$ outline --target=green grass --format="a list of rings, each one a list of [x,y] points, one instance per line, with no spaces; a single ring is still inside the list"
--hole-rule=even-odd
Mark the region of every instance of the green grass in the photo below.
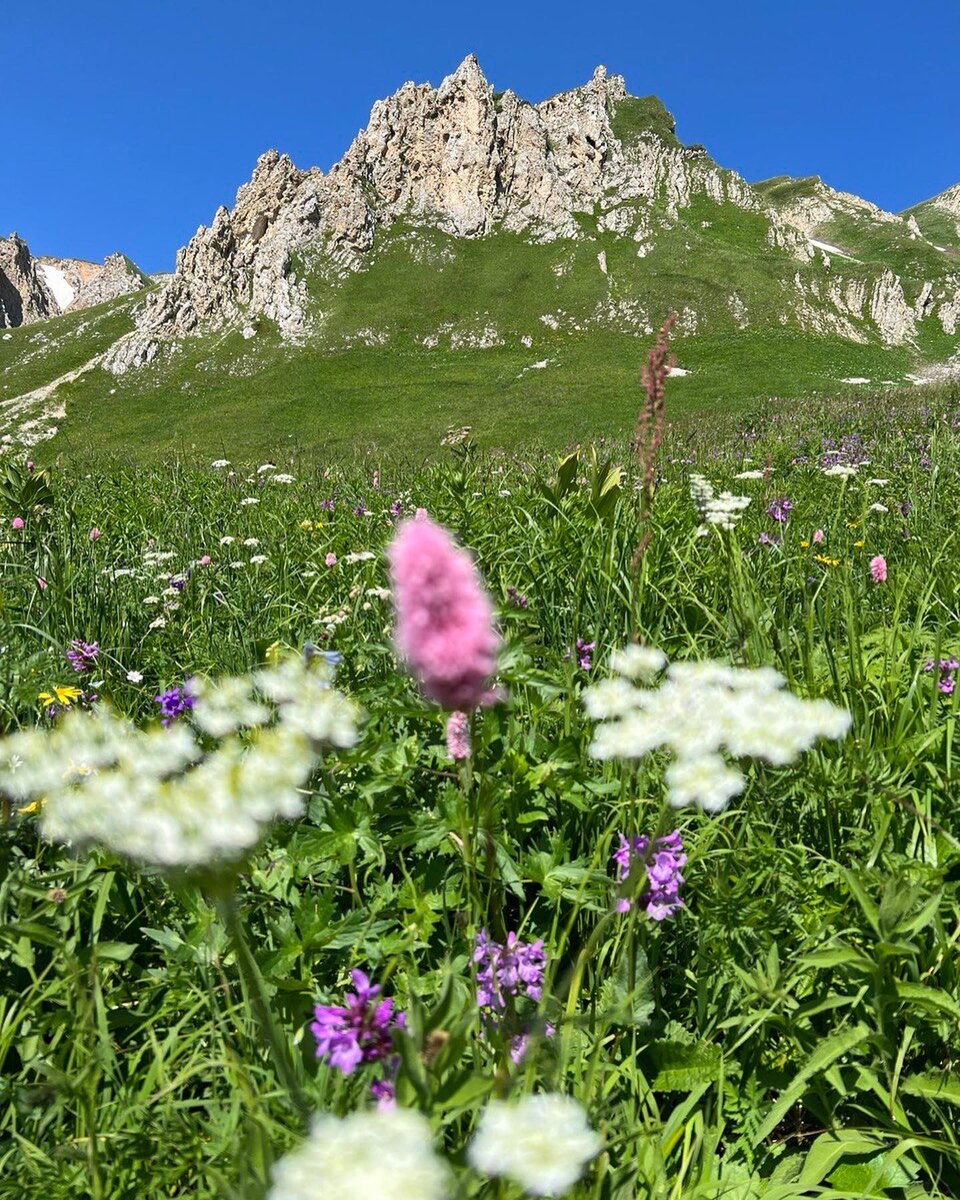
[[[5,331],[0,336],[0,403],[33,390],[81,366],[110,347],[117,339],[133,327],[132,312],[143,294],[137,294],[74,313]]]
[[[554,455],[488,456],[469,443],[423,461],[387,453],[349,464],[337,455],[276,455],[295,482],[269,482],[253,461],[214,471],[215,446],[152,467],[90,455],[52,473],[48,498],[18,465],[1,498],[0,712],[5,732],[50,722],[38,694],[69,682],[90,688],[142,724],[155,719],[155,695],[192,674],[242,673],[263,662],[271,645],[317,645],[343,653],[336,681],[367,713],[357,748],[327,754],[300,819],[277,826],[232,882],[254,952],[248,963],[210,883],[136,868],[104,850],[72,852],[44,842],[35,815],[4,811],[0,831],[0,1167],[19,1197],[263,1200],[273,1161],[303,1139],[303,1127],[251,1001],[259,983],[309,1109],[342,1114],[365,1108],[381,1063],[344,1077],[316,1058],[309,1024],[315,1002],[340,1002],[354,966],[367,970],[412,1017],[397,1081],[400,1103],[420,1107],[473,1200],[519,1200],[520,1191],[469,1172],[462,1154],[491,1091],[561,1090],[577,1098],[606,1142],[575,1200],[676,1196],[676,1200],[953,1197],[960,1191],[956,1041],[960,991],[955,942],[960,913],[956,738],[960,693],[942,694],[924,663],[960,652],[955,570],[958,389],[930,389],[764,405],[724,435],[706,420],[667,436],[649,524],[639,516],[636,461],[613,445],[620,480],[583,460],[558,483]],[[663,808],[665,758],[599,762],[588,753],[595,723],[584,715],[583,688],[608,674],[608,653],[635,635],[677,659],[777,667],[796,695],[825,698],[851,711],[854,729],[841,744],[823,743],[786,766],[743,759],[746,788],[721,814]],[[384,547],[395,534],[394,500],[408,513],[422,505],[471,548],[499,614],[503,702],[475,714],[472,771],[460,774],[445,754],[445,715],[423,699],[394,657]],[[506,1053],[510,1033],[480,1026],[469,958],[480,925],[545,939],[550,971],[539,1013],[558,1028],[515,1069]],[[685,909],[663,922],[613,913],[616,832],[653,834],[661,820],[683,832]],[[734,535],[701,537],[686,474],[697,466],[716,486],[752,497]],[[74,637],[101,645],[96,673],[75,675],[64,655]],[[863,466],[846,482],[819,469],[836,449]],[[472,865],[460,851],[473,820],[483,851]],[[596,643],[589,671],[573,655],[577,639]],[[885,554],[889,578],[875,585],[868,564]],[[783,496],[793,504],[781,525],[766,510]],[[667,386],[672,415],[691,377]],[[515,1016],[532,1021],[536,1005],[519,1000]],[[768,469],[766,479],[737,479],[745,467]],[[598,511],[590,488],[612,483]]]

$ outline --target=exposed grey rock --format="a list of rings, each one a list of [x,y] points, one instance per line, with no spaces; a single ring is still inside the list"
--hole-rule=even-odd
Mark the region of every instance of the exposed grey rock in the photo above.
[[[0,327],[12,327],[42,319],[58,312],[56,302],[45,284],[27,244],[14,232],[8,239],[0,239]]]
[[[148,281],[129,259],[120,254],[110,255],[102,265],[75,259],[48,257],[34,258],[24,240],[13,234],[9,239],[0,239],[0,327],[24,324],[99,304],[143,288]]]

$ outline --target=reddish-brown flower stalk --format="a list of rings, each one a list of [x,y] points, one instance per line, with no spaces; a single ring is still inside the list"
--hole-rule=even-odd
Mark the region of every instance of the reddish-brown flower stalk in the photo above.
[[[649,524],[653,501],[656,475],[656,457],[665,432],[665,408],[664,401],[666,380],[676,360],[669,352],[669,336],[678,315],[672,312],[661,328],[656,342],[649,352],[642,369],[641,377],[646,396],[638,416],[634,439],[634,449],[640,469],[641,480],[640,503],[640,522],[643,534],[631,560],[635,571],[652,537],[651,531],[644,527]]]

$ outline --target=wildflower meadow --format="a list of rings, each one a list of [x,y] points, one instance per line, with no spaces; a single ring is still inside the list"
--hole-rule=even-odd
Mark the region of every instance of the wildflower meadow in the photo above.
[[[582,446],[563,457],[483,452],[466,429],[449,431],[433,458],[234,463],[216,454],[144,469],[125,461],[38,467],[13,443],[2,458],[0,979],[0,1194],[19,1197],[450,1200],[864,1197],[950,1197],[960,1194],[960,971],[957,721],[960,638],[957,526],[960,396],[946,388],[876,400],[771,405],[729,433],[671,428],[665,339],[650,353],[631,444]]]

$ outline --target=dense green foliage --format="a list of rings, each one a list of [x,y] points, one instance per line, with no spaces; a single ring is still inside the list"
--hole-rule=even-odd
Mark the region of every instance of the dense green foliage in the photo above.
[[[308,641],[343,653],[336,683],[366,708],[364,738],[316,778],[305,820],[279,828],[238,880],[258,967],[311,1107],[342,1112],[367,1105],[368,1073],[345,1079],[315,1060],[308,1024],[315,1001],[340,998],[354,965],[369,971],[413,1018],[399,1081],[400,1099],[428,1111],[439,1142],[457,1155],[491,1087],[553,1087],[579,1098],[607,1145],[575,1195],[616,1200],[650,1197],[951,1196],[960,1191],[956,1049],[960,1018],[956,728],[958,703],[923,666],[960,650],[956,562],[957,396],[946,392],[791,410],[773,404],[732,436],[675,431],[663,448],[647,551],[632,565],[642,533],[631,455],[621,477],[587,454],[558,477],[555,459],[491,456],[462,441],[427,464],[373,456],[349,466],[297,453],[273,460],[295,483],[249,467],[211,469],[210,458],[144,470],[119,462],[55,471],[48,484],[15,464],[3,485],[0,711],[7,730],[49,720],[39,694],[77,682],[64,657],[72,638],[100,643],[97,693],[138,720],[156,720],[156,694],[188,676],[247,671],[277,643],[299,649]],[[0,886],[0,1193],[23,1197],[262,1197],[272,1161],[300,1138],[298,1117],[268,1055],[232,945],[202,885],[134,869],[102,852],[76,856],[39,840],[34,815],[6,810],[2,838],[5,880]],[[797,694],[828,697],[853,713],[853,733],[780,769],[747,764],[748,790],[722,814],[675,813],[688,850],[684,911],[664,922],[611,914],[615,833],[653,833],[661,817],[663,761],[653,755],[634,768],[591,760],[581,689],[607,672],[608,653],[635,635],[675,658],[777,666]],[[477,715],[471,771],[460,773],[444,752],[444,720],[396,665],[384,558],[396,500],[407,514],[422,505],[472,549],[501,614],[503,703]],[[482,923],[545,938],[551,964],[541,1014],[559,1028],[513,1070],[480,1035],[470,971],[471,934]],[[691,468],[753,500],[735,534],[701,537],[685,479]],[[480,889],[471,886],[455,835],[465,802],[485,833]],[[824,454],[864,462],[849,480],[823,475]],[[463,1174],[463,1196],[516,1196]],[[873,583],[868,563],[881,553],[890,567],[886,583]],[[596,642],[591,669],[578,666],[576,640]],[[764,510],[785,495],[794,506],[782,524]],[[764,479],[734,480],[747,467],[768,471]]]

